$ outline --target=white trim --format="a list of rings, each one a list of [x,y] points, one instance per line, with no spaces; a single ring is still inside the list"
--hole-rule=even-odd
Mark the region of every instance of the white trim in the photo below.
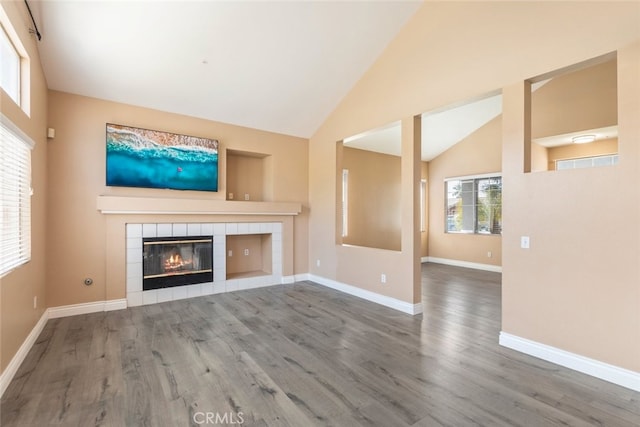
[[[615,366],[583,356],[550,346],[523,338],[501,331],[499,339],[500,345],[577,371],[636,391],[640,391],[640,373]]]
[[[429,262],[429,258],[428,256],[426,257],[421,257],[421,263],[424,263]]]
[[[477,263],[459,260],[448,259],[433,257],[426,257],[422,258],[422,262],[428,262],[448,265],[469,268],[480,270],[502,273],[502,266],[498,266],[494,265]]]
[[[49,307],[48,312],[49,318],[52,319],[77,315],[123,309],[127,308],[127,299],[116,299],[114,300],[100,301],[55,307]]]
[[[295,281],[295,276],[291,275],[292,276],[282,276],[281,281],[282,284],[293,284]]]
[[[497,172],[495,173],[490,173],[471,175],[462,176],[450,177],[445,178],[444,181],[460,180],[475,179],[479,179],[497,177],[502,177],[502,172]]]
[[[49,318],[48,314],[48,310],[45,310],[39,320],[24,341],[5,369],[0,376],[0,397],[1,397],[11,382],[14,376],[21,365],[46,324]]]
[[[422,313],[423,309],[422,303],[413,304],[400,300],[373,292],[333,280],[311,274],[309,274],[309,280],[321,285],[361,298],[373,302],[380,304],[411,315],[416,315]]]
[[[310,274],[308,273],[304,273],[302,274],[298,274],[294,275],[295,281],[295,282],[306,281],[310,280]]]
[[[0,123],[12,132],[16,136],[23,141],[27,145],[29,149],[35,148],[36,144],[34,140],[17,126],[6,116],[0,111]]]
[[[124,299],[120,299],[108,300],[104,302],[104,311],[113,311],[117,310],[126,309],[127,307],[127,298],[122,298]]]
[[[101,213],[107,215],[237,215],[266,216],[291,216],[298,215],[298,213],[284,212],[264,212],[224,211],[220,210],[212,211],[199,211],[195,212],[187,211],[174,211],[152,210],[100,210]]]

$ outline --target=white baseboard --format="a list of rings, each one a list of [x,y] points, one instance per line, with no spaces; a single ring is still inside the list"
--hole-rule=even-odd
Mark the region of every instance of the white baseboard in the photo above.
[[[118,299],[114,300],[100,301],[55,307],[50,307],[48,310],[50,320],[51,319],[91,313],[123,309],[127,308],[127,299]]]
[[[523,338],[504,332],[500,332],[499,345],[527,354],[595,377],[636,391],[640,391],[640,373],[622,368],[592,359],[560,349]]]
[[[294,275],[290,275],[292,276],[282,276],[281,283],[284,284],[291,284],[295,282],[296,280]]]
[[[104,311],[113,311],[118,310],[125,309],[128,307],[126,298],[121,299],[109,300],[108,300],[104,302]]]
[[[21,365],[46,324],[48,319],[48,310],[45,310],[40,318],[25,340],[0,376],[0,397],[1,397],[9,385],[20,366]]]
[[[18,350],[11,360],[9,364],[0,376],[0,398],[8,386],[47,322],[50,319],[97,312],[118,310],[127,308],[127,303],[126,299],[117,299],[115,300],[102,301],[47,308],[44,312],[41,317]]]
[[[310,279],[310,274],[308,273],[304,273],[302,274],[297,274],[294,276],[296,282],[305,281],[311,280]]]
[[[373,292],[333,280],[311,274],[309,274],[308,280],[333,289],[376,303],[389,307],[408,314],[415,315],[422,313],[423,309],[422,303],[413,304],[400,300]]]
[[[494,265],[478,263],[449,259],[433,257],[423,257],[421,262],[428,262],[448,265],[469,268],[481,270],[502,273],[502,267]]]

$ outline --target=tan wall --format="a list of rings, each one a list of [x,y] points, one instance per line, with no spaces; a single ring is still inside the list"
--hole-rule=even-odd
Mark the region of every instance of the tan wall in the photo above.
[[[96,210],[96,196],[102,195],[175,198],[176,207],[180,205],[180,199],[201,199],[224,200],[226,192],[226,149],[267,154],[272,158],[272,192],[275,201],[294,201],[303,203],[303,213],[295,217],[290,233],[291,239],[285,239],[284,253],[293,257],[293,265],[285,265],[285,274],[303,273],[307,271],[308,256],[307,223],[308,210],[307,193],[308,145],[307,140],[199,119],[64,93],[51,91],[49,95],[49,126],[56,128],[56,138],[49,143],[48,164],[49,199],[51,203],[48,218],[48,234],[47,302],[50,307],[124,297],[124,274],[108,270],[107,266],[120,266],[122,261],[111,257],[123,257],[123,243],[112,241],[111,236],[122,230],[124,222],[180,222],[186,219],[165,214],[161,218],[111,215],[107,218]],[[112,123],[218,139],[220,143],[219,193],[111,187],[105,187],[105,123]],[[206,217],[186,217],[187,222],[237,220],[238,218]],[[84,277],[92,277],[95,283],[89,287],[83,285]],[[250,216],[242,216],[243,221],[265,220]]]
[[[310,272],[386,295],[401,297],[414,282],[394,284],[385,288],[377,283],[380,269],[412,269],[413,254],[371,249],[354,251],[335,245],[336,173],[336,140],[401,119],[403,123],[418,114],[481,95],[548,72],[620,49],[618,72],[619,143],[622,167],[575,171],[570,174],[522,174],[524,153],[514,156],[510,145],[525,138],[521,122],[525,111],[506,99],[507,120],[503,120],[503,173],[509,165],[505,182],[505,202],[511,198],[504,213],[505,229],[503,236],[503,329],[507,332],[640,372],[640,272],[636,266],[640,255],[638,221],[640,196],[636,187],[640,158],[636,146],[640,138],[637,119],[640,115],[637,79],[639,60],[623,48],[640,39],[640,28],[637,24],[637,4],[622,2],[426,2],[310,140],[310,259],[322,261],[319,267],[312,261]],[[583,28],[599,28],[605,15],[613,31],[599,32],[597,38]],[[519,235],[532,236],[530,251],[519,250]],[[411,171],[403,170],[403,194],[411,192]],[[403,214],[412,212],[403,196]],[[566,192],[566,188],[579,188],[576,195]],[[568,176],[556,182],[556,175]],[[620,228],[621,211],[625,226]]]
[[[31,261],[0,279],[0,372],[3,372],[43,313],[46,306],[45,291],[45,220],[47,212],[47,163],[47,141],[46,137],[47,119],[47,93],[46,84],[39,60],[35,38],[27,32],[31,21],[22,2],[1,1],[1,4],[30,58],[30,116],[26,115],[11,99],[4,91],[0,89],[0,111],[34,141],[36,145],[32,152],[32,186],[34,193],[31,200],[32,250]],[[38,298],[38,306],[34,310],[33,303],[34,296]]]
[[[401,246],[400,178],[400,157],[364,150],[344,147],[342,168],[349,170],[349,201],[348,234],[342,240],[344,244],[391,250],[400,250]]]
[[[604,127],[612,126],[617,124],[617,87],[616,60],[610,61],[565,74],[556,77],[533,93],[531,99],[531,115],[532,139]]]
[[[429,162],[429,257],[440,258],[500,266],[501,264],[502,238],[498,235],[481,235],[450,233],[445,233],[445,189],[444,180],[452,177],[494,173],[500,174],[502,169],[502,146],[501,139],[502,121],[499,117],[492,120],[472,134]],[[491,251],[491,258],[487,255]]]
[[[555,164],[549,161],[549,153],[547,148],[536,143],[532,141],[531,146],[531,172],[540,172],[555,169]]]

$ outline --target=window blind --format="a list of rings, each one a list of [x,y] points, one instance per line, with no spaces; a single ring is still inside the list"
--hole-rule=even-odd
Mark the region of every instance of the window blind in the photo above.
[[[4,276],[10,271],[30,260],[31,254],[31,212],[30,208],[31,190],[31,149],[34,143],[21,132],[5,117],[1,115],[0,128],[0,152],[1,156],[0,173],[0,276]]]

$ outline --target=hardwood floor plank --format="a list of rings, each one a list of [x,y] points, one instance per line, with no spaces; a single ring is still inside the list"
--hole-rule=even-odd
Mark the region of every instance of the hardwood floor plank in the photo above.
[[[241,413],[243,426],[261,426],[510,426],[599,425],[628,427],[640,425],[640,393],[501,347],[497,341],[501,326],[500,274],[426,263],[422,269],[424,314],[411,316],[308,282],[242,291],[49,321],[3,396],[0,407],[0,422],[3,426],[197,426],[209,416],[220,424],[237,425]]]

